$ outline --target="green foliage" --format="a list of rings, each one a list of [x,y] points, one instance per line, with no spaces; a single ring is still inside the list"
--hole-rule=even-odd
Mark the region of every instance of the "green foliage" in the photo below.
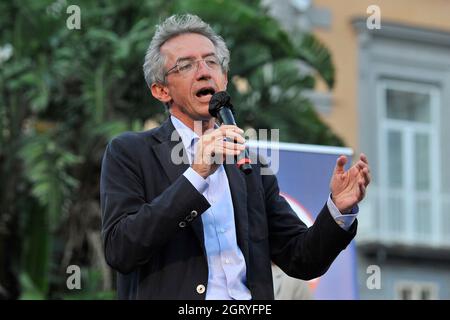
[[[9,268],[15,269],[20,276],[0,266],[0,283],[14,293],[14,276],[18,277],[23,299],[64,298],[112,298],[111,286],[97,267],[103,263],[99,257],[100,237],[93,232],[100,230],[100,215],[98,206],[99,174],[102,155],[108,139],[126,130],[142,130],[144,122],[149,119],[159,122],[164,118],[164,106],[152,98],[143,77],[142,66],[145,52],[157,24],[172,13],[197,13],[223,36],[232,53],[229,88],[237,113],[238,121],[243,127],[264,128],[280,128],[281,140],[308,143],[342,145],[341,141],[320,121],[309,101],[302,96],[302,91],[314,88],[314,76],[299,73],[298,62],[307,63],[331,88],[334,82],[334,70],[329,52],[314,36],[306,34],[293,37],[286,33],[257,0],[188,0],[166,1],[162,0],[134,1],[105,0],[101,1],[78,1],[81,11],[81,30],[66,29],[66,7],[55,7],[56,1],[13,0],[0,2],[0,48],[10,43],[14,51],[10,59],[0,62],[0,169],[2,185],[0,197],[0,262],[12,256]],[[79,264],[84,272],[84,283],[88,283],[80,294],[66,291],[64,268],[69,264]],[[21,241],[17,251],[8,246],[16,237]]]
[[[72,190],[75,190],[80,183],[67,171],[73,166],[81,162],[83,157],[75,155],[58,144],[59,140],[57,135],[50,132],[45,134],[35,135],[24,141],[24,145],[19,154],[23,160],[24,166],[24,171],[31,185],[31,194],[38,200],[40,205],[48,208],[50,228],[53,230],[59,225],[59,215],[63,206],[64,199],[68,199]]]
[[[21,297],[21,300],[44,300],[46,297],[45,293],[37,288],[35,285],[35,283],[26,272],[22,272],[20,276],[20,282],[24,293]]]
[[[70,290],[66,289],[66,293],[63,298],[66,300],[96,300],[100,299],[105,300],[111,300],[116,298],[116,293],[112,290],[104,291],[98,290],[101,286],[102,279],[102,275],[100,271],[96,269],[92,268],[87,268],[86,270],[82,270],[81,275],[81,282],[84,286],[81,287],[81,289],[76,289]]]

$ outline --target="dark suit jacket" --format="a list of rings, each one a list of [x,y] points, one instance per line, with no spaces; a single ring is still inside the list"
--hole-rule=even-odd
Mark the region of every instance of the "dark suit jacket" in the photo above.
[[[201,215],[211,206],[207,201],[182,174],[188,168],[188,164],[175,165],[171,160],[171,150],[179,141],[171,141],[171,134],[175,130],[169,118],[160,127],[142,133],[125,133],[115,138],[109,144],[103,157],[101,180],[102,236],[107,263],[118,272],[118,295],[120,299],[204,299],[206,292],[198,293],[197,286],[204,285],[207,291],[208,271]],[[325,273],[334,259],[349,243],[356,233],[356,220],[348,232],[336,224],[325,204],[313,226],[307,229],[280,194],[275,175],[260,175],[261,163],[253,164],[253,172],[247,176],[239,171],[234,164],[225,165],[233,202],[236,226],[237,241],[245,259],[247,271],[247,285],[254,299],[274,299],[271,266],[271,260],[290,276],[303,279],[312,279]]]

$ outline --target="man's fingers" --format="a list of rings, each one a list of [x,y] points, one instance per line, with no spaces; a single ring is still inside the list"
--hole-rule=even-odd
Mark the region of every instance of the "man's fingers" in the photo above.
[[[362,171],[364,168],[368,168],[368,165],[364,162],[361,160],[360,160],[355,164],[358,168],[358,169]]]
[[[218,138],[226,139],[230,141],[243,144],[245,141],[241,134],[237,129],[238,129],[241,130],[239,128],[235,127],[236,129],[220,130],[216,130],[218,131],[213,134],[214,139],[220,139]]]
[[[233,158],[239,154],[245,149],[245,146],[241,144],[236,144],[231,142],[227,142],[220,139],[217,139],[214,144],[210,144],[206,146],[203,150],[204,156],[205,161],[209,164],[213,163],[217,164],[221,164],[225,161],[226,157],[232,157],[229,159],[226,160],[231,162]]]
[[[244,144],[245,142],[245,140],[241,135],[233,133],[227,133],[227,135],[223,137],[223,140],[229,141],[229,142],[237,144]]]
[[[371,176],[368,168],[366,168],[368,167],[364,168],[362,172],[363,172],[363,174],[365,185],[366,186],[370,183],[371,179]]]
[[[216,130],[222,131],[226,131],[230,130],[238,132],[241,134],[245,133],[244,132],[242,129],[234,125],[222,125],[217,129]]]
[[[361,161],[360,159],[355,166],[356,166],[363,177],[364,179],[365,186],[366,186],[370,183],[371,179],[370,173],[370,169],[367,163],[367,159],[364,159],[365,156],[363,154],[361,157]]]
[[[364,162],[364,163],[368,165],[368,161],[367,156],[363,153],[361,153],[360,156],[360,160]]]
[[[358,169],[358,171],[368,173],[366,174],[370,174],[370,169],[368,164],[361,159],[355,165]]]
[[[244,131],[236,126],[230,125],[223,125],[217,129],[212,133],[215,134],[223,136],[228,136],[229,134],[233,135],[237,135],[242,136],[242,135],[244,132]]]
[[[360,201],[365,197],[365,193],[366,187],[365,188],[364,183],[360,183],[359,185],[359,189],[360,193],[358,197],[358,201]]]
[[[226,138],[219,137],[215,140],[214,144],[215,148],[220,148],[233,150],[237,150],[241,151],[245,149],[245,145],[241,143],[237,143],[230,141],[226,140]]]
[[[220,131],[215,132],[207,136],[203,136],[201,144],[206,145],[215,145],[219,142],[222,142],[227,141],[233,144],[239,144],[243,145],[245,143],[245,139],[238,133],[234,131],[228,131],[224,132]]]
[[[347,158],[344,156],[342,155],[337,159],[335,169],[335,173],[344,173],[344,167],[347,161]]]
[[[217,144],[225,149],[241,151],[245,149],[245,145],[241,144],[239,144],[231,142],[222,141]]]

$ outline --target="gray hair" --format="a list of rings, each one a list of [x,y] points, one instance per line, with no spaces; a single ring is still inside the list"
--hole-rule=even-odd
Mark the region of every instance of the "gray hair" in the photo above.
[[[170,39],[184,33],[196,33],[204,36],[211,40],[215,47],[217,56],[222,63],[222,68],[224,72],[228,72],[228,66],[230,59],[230,54],[225,42],[222,37],[216,34],[210,26],[210,25],[201,20],[197,15],[185,14],[183,15],[173,15],[165,20],[162,24],[156,26],[156,31],[151,41],[146,53],[143,68],[145,79],[149,88],[154,83],[165,83],[165,72],[164,68],[165,58],[163,54],[161,54],[160,49],[163,44]]]

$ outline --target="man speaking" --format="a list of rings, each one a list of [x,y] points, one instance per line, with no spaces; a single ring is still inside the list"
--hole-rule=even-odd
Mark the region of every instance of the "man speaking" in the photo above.
[[[331,192],[314,224],[308,229],[281,195],[275,175],[261,175],[262,163],[251,163],[251,173],[246,174],[234,164],[222,161],[240,155],[245,149],[241,129],[234,125],[217,126],[208,109],[212,94],[226,90],[229,52],[223,39],[194,14],[168,17],[157,29],[145,55],[144,74],[152,95],[166,105],[171,116],[159,127],[145,132],[121,134],[110,142],[103,158],[101,180],[102,234],[106,260],[111,267],[118,271],[118,298],[123,299],[274,299],[271,266],[272,261],[290,276],[302,279],[312,279],[325,273],[333,261],[355,236],[357,227],[357,203],[363,199],[370,177],[368,162],[364,155],[347,171],[343,170],[347,159],[343,156],[338,158],[330,183]],[[179,153],[173,151],[181,145],[183,162],[176,159]]]

